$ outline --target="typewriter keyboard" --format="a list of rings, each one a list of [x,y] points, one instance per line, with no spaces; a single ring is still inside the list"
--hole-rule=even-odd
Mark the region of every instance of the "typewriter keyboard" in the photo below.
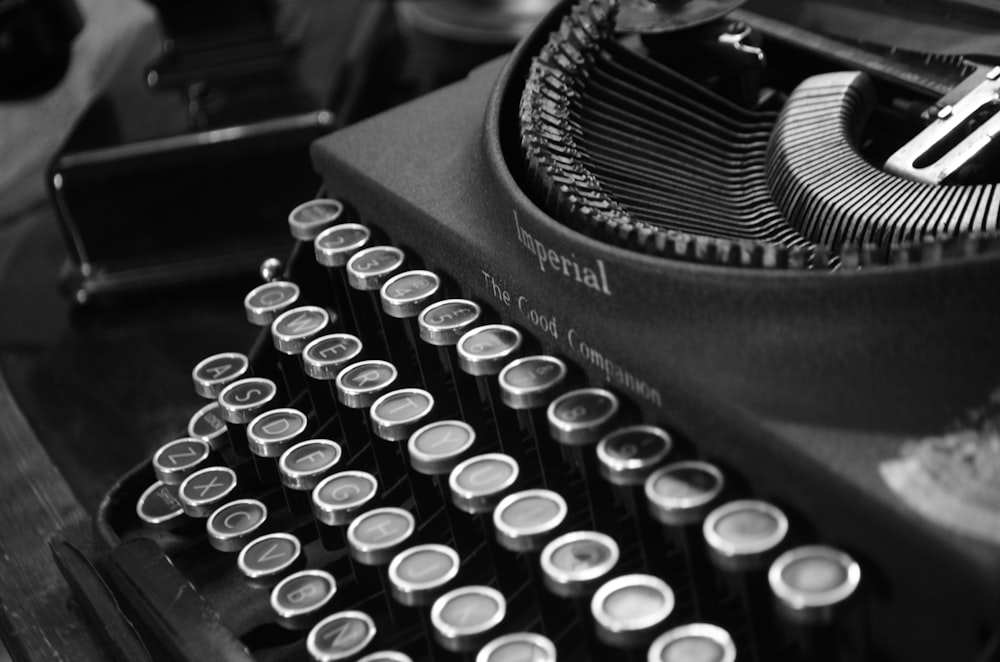
[[[543,351],[535,339],[498,319],[486,306],[463,297],[461,288],[367,224],[354,223],[343,203],[319,198],[294,209],[288,221],[298,244],[286,271],[270,260],[261,270],[267,280],[244,297],[247,322],[261,327],[260,341],[249,355],[226,348],[193,366],[193,389],[207,401],[190,419],[186,436],[164,444],[153,456],[145,490],[134,502],[134,520],[109,556],[111,580],[157,647],[171,657],[190,659],[538,662],[557,660],[647,660],[659,662],[834,661],[867,659],[859,565],[846,553],[811,539],[781,507],[754,498],[736,474],[698,455],[696,445],[644,420],[622,396],[585,380],[581,369]]]

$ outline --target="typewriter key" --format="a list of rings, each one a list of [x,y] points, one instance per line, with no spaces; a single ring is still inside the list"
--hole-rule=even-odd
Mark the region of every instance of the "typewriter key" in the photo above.
[[[339,401],[351,409],[368,409],[383,394],[389,390],[396,380],[398,374],[393,364],[382,360],[366,360],[354,364],[340,372],[335,381]]]
[[[532,409],[547,406],[559,393],[564,387],[567,374],[566,364],[556,357],[545,355],[537,355],[519,358],[509,363],[500,371],[498,379],[501,389],[501,398],[504,404],[514,409]]]
[[[296,304],[300,297],[300,287],[294,283],[286,281],[273,281],[257,286],[248,293],[243,301],[248,321],[257,326],[269,326],[279,314]]]
[[[337,591],[337,584],[333,576],[322,570],[309,569],[296,572],[282,579],[270,592],[270,604],[278,619],[278,624],[291,629],[302,629],[308,627],[317,621],[326,607],[334,597]]]
[[[167,443],[160,447],[153,456],[152,465],[157,478],[165,484],[170,485],[178,485],[187,477],[203,465],[209,457],[211,449],[208,443],[194,438],[182,438]]]
[[[339,465],[342,455],[341,446],[335,442],[327,439],[312,439],[297,443],[285,451],[279,459],[279,474],[282,484],[294,490],[303,491],[311,491],[316,485]]]
[[[212,355],[199,362],[192,371],[192,378],[195,392],[202,397],[214,400],[226,385],[247,375],[249,371],[249,359],[242,353],[229,352]]]
[[[407,445],[411,466],[417,471],[425,475],[436,476],[448,474],[471,452],[476,440],[475,430],[467,422],[456,420],[444,420],[430,423],[412,433]]]
[[[344,471],[327,477],[320,482],[313,491],[312,496],[314,514],[319,521],[330,526],[340,526],[347,525],[368,506],[377,494],[378,483],[372,475],[362,471]]]
[[[319,264],[329,267],[344,267],[353,255],[365,247],[371,238],[371,231],[366,227],[357,223],[342,223],[324,230],[314,239],[314,250],[316,259]]]
[[[416,530],[416,521],[410,512],[401,508],[386,507],[372,510],[360,515],[351,522],[347,532],[348,543],[352,557],[359,562],[366,565],[387,565],[400,549],[410,538]]]
[[[461,299],[448,299],[428,305],[418,316],[419,332],[420,338],[429,344],[444,347],[456,345],[461,337],[468,331],[479,324],[481,316],[481,307],[473,301]]]
[[[386,650],[379,651],[366,655],[357,662],[413,662],[411,657],[399,651]]]
[[[556,662],[557,658],[555,646],[550,639],[539,634],[527,632],[518,632],[500,636],[486,644],[478,653],[476,657],[476,662],[516,662],[520,661],[541,662]]]
[[[675,599],[672,589],[662,580],[653,576],[641,574],[632,574],[611,579],[598,588],[591,601],[591,611],[595,622],[598,639],[607,645],[619,648],[635,648],[647,644],[664,625],[673,612]]]
[[[178,497],[183,507],[185,513],[191,517],[206,518],[220,505],[228,500],[236,490],[237,484],[237,478],[235,472],[227,467],[208,467],[199,470],[187,477],[180,485],[178,489]]]
[[[788,520],[779,509],[763,501],[751,500],[739,500],[720,505],[708,515],[703,526],[703,532],[713,561],[724,570],[740,571],[763,568],[770,562],[788,531]]]
[[[568,510],[565,500],[557,493],[541,489],[530,489],[510,494],[499,503],[493,513],[493,522],[498,543],[509,551],[518,552],[531,552],[540,550],[564,523]]]
[[[431,620],[436,641],[447,650],[454,652],[472,652],[491,638],[506,616],[506,601],[500,592],[488,586],[466,586],[454,589],[438,598],[434,603],[431,610]]]
[[[450,583],[457,577],[460,567],[459,553],[447,546],[438,544],[425,544],[412,547],[397,554],[390,563],[388,570],[391,594],[400,603],[407,606],[428,606],[444,593]]]
[[[350,258],[347,264],[348,283],[357,290],[370,291],[378,291],[386,281],[401,268],[404,260],[404,253],[400,249],[390,246],[374,246],[359,251]]]
[[[289,229],[293,238],[299,241],[311,242],[324,230],[342,220],[345,214],[345,209],[343,203],[335,199],[314,199],[301,204],[294,208],[289,214],[288,219]]]
[[[243,547],[237,559],[237,565],[241,573],[248,579],[263,585],[274,582],[304,562],[301,543],[297,537],[287,533],[279,532],[259,536]]]
[[[313,340],[320,336],[326,328],[336,322],[336,316],[325,309],[317,306],[300,306],[285,311],[275,318],[271,325],[271,330],[274,347],[284,354],[291,355],[301,354],[305,347]]]
[[[847,554],[831,547],[816,545],[798,547],[787,551],[773,561],[768,574],[769,583],[783,616],[792,622],[810,625],[830,623],[833,619],[834,612],[854,595],[860,582],[861,573],[859,565]]]
[[[450,474],[449,482],[453,503],[462,511],[473,514],[489,512],[499,503],[515,484],[519,476],[519,468],[517,462],[509,456],[497,453],[491,453],[472,457],[460,463]]]
[[[619,559],[619,548],[615,540],[609,536],[595,531],[575,531],[563,535],[549,542],[543,550],[540,559],[544,583],[549,590],[559,596],[570,598],[579,598],[591,595],[600,583],[604,582],[615,567]]]
[[[475,328],[465,333],[456,344],[460,368],[468,374],[479,377],[497,375],[502,369],[521,349],[523,342],[523,336],[518,330],[511,326],[499,324],[491,324]]]
[[[374,638],[377,631],[373,620],[364,612],[351,610],[336,613],[325,618],[310,630],[307,640],[307,649],[312,659],[318,662],[331,662],[353,658],[362,652]]]
[[[381,302],[383,311],[388,315],[395,318],[410,318],[415,317],[440,294],[440,278],[432,272],[424,270],[415,270],[401,273],[394,276],[385,282],[381,288]]]
[[[344,333],[336,333],[322,336],[313,340],[303,349],[302,356],[305,374],[314,379],[324,381],[331,381],[335,380],[340,371],[360,357],[363,345],[360,339],[353,335]]]
[[[226,435],[226,424],[222,417],[222,410],[220,404],[216,401],[204,406],[192,415],[187,427],[188,435],[194,438],[200,439],[208,443],[212,449],[217,450],[223,447],[228,439]]]
[[[161,481],[156,481],[141,494],[136,504],[136,514],[143,523],[151,527],[169,529],[183,524],[186,520],[182,503],[171,489]]]
[[[647,659],[648,662],[736,662],[736,649],[731,636],[726,630],[716,625],[705,623],[692,623],[671,629],[658,637],[650,646]]]
[[[388,441],[400,441],[409,438],[412,433],[426,422],[434,407],[434,398],[430,393],[421,389],[408,388],[389,392],[381,396],[371,405],[370,412],[373,429],[376,435]]]
[[[598,444],[596,451],[601,475],[612,484],[623,486],[642,486],[647,478],[669,455],[673,446],[672,439],[666,431],[658,427],[646,425],[635,425],[618,429],[605,436]]]
[[[604,389],[596,388],[584,388],[571,391],[560,396],[550,403],[547,412],[550,433],[553,439],[567,445],[578,446],[596,443],[612,430],[620,409],[620,403],[616,395]]]
[[[263,503],[255,499],[239,499],[225,504],[214,511],[208,519],[206,526],[210,545],[221,552],[235,552],[241,550],[245,544],[254,538],[267,520],[267,508]]]
[[[250,422],[247,427],[247,435],[250,449],[253,454],[262,458],[273,458],[278,457],[294,444],[298,438],[304,434],[308,424],[306,416],[301,411],[291,408],[280,408],[261,413]]]

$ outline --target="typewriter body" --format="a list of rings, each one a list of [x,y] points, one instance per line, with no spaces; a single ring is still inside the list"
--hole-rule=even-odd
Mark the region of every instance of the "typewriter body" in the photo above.
[[[248,317],[263,330],[247,361],[232,347],[194,368],[195,385],[207,401],[183,438],[123,479],[107,496],[96,525],[109,550],[104,573],[152,654],[185,659],[546,659],[986,661],[1000,656],[1000,455],[998,448],[1000,272],[995,166],[964,165],[932,185],[910,163],[895,173],[882,164],[928,127],[961,110],[960,99],[996,74],[959,59],[944,63],[966,86],[949,106],[949,86],[880,66],[883,56],[730,7],[690,29],[714,29],[707,56],[675,60],[668,39],[687,39],[691,30],[624,37],[614,21],[652,21],[625,2],[561,3],[506,60],[478,68],[468,79],[315,142],[311,157],[326,186],[322,198],[293,211],[289,223],[298,243],[283,272],[247,296]],[[401,571],[419,544],[426,559],[457,560],[455,575],[424,586]],[[441,458],[419,446],[443,421],[476,442]],[[315,481],[296,482],[288,449],[336,457]],[[711,59],[711,47],[733,43],[743,74],[733,79]],[[362,534],[399,521],[408,532],[381,547]],[[481,492],[461,482],[463,473],[511,478]],[[237,487],[204,504],[193,493],[228,481]],[[559,549],[576,549],[585,572],[559,566]],[[285,544],[290,563],[271,573],[265,561]],[[963,126],[969,136],[988,120]]]

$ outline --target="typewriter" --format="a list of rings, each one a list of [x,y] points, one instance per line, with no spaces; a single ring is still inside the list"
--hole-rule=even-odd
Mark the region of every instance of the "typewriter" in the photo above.
[[[169,441],[109,491],[97,517],[101,574],[117,606],[102,626],[124,659],[239,660],[534,660],[985,662],[1000,659],[1000,270],[997,167],[991,164],[1000,72],[988,58],[932,57],[819,35],[722,1],[574,0],[559,4],[506,60],[482,66],[460,82],[320,139],[311,150],[325,190],[289,212],[294,252],[266,261],[242,305],[260,334],[253,348],[222,347],[192,368],[193,388],[205,400]],[[994,20],[985,4],[963,8]]]

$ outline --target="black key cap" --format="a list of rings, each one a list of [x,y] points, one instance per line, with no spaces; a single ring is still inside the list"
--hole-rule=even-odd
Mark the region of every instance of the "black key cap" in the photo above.
[[[202,397],[212,400],[216,399],[224,386],[238,379],[249,376],[249,358],[242,353],[228,352],[217,354],[207,357],[198,363],[192,371],[192,378],[195,392]]]
[[[251,540],[260,534],[261,529],[267,521],[267,508],[263,503],[255,499],[240,499],[229,502],[215,510],[208,519],[206,526],[209,542],[215,549],[225,552],[238,552]]]
[[[299,286],[292,282],[279,280],[265,283],[252,289],[246,296],[244,300],[244,307],[248,321],[256,326],[270,326],[276,317],[284,311],[293,306],[299,301],[301,294]]]
[[[366,614],[360,611],[351,610],[335,613],[325,618],[313,627],[307,638],[307,649],[312,659],[318,662],[328,662],[351,659],[363,652],[375,637],[377,631],[374,621]]]
[[[305,629],[318,622],[337,592],[337,584],[333,576],[324,570],[309,569],[296,572],[282,579],[270,592],[270,605],[277,618],[277,622],[284,627],[296,630]]]
[[[500,592],[488,586],[474,585],[454,589],[438,598],[434,603],[431,610],[431,618],[435,639],[444,649],[455,652],[473,652],[494,637],[506,617],[506,600]]]
[[[327,548],[333,550],[345,548],[343,527],[350,524],[353,519],[370,507],[378,493],[378,483],[374,476],[366,472],[353,470],[336,473],[323,479],[312,492],[312,507],[322,541]]]
[[[282,532],[276,532],[257,537],[242,548],[237,559],[237,566],[242,574],[255,585],[266,586],[274,585],[285,575],[295,570],[305,561],[300,540],[296,536]]]
[[[253,456],[260,478],[269,484],[278,479],[277,460],[285,451],[306,435],[308,420],[305,414],[294,408],[278,408],[261,413],[247,425],[247,436],[249,449]]]

